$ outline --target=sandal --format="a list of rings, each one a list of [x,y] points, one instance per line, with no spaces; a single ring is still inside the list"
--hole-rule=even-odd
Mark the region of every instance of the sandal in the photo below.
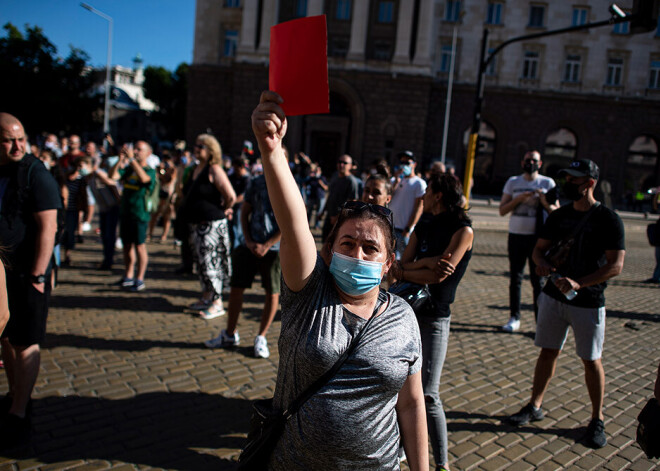
[[[221,316],[225,314],[225,311],[222,304],[212,304],[206,309],[201,310],[199,313],[200,317],[205,320],[209,320],[214,319]]]

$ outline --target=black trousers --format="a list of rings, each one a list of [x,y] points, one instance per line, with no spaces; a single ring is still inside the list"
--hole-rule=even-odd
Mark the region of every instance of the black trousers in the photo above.
[[[536,266],[532,259],[532,253],[537,240],[537,235],[522,235],[509,233],[508,238],[508,251],[510,266],[510,283],[509,287],[510,307],[511,316],[520,320],[521,290],[524,268],[527,261],[529,265],[530,279],[533,290],[533,302],[535,318],[536,319],[538,312],[537,300],[541,290],[540,280],[535,271]]]

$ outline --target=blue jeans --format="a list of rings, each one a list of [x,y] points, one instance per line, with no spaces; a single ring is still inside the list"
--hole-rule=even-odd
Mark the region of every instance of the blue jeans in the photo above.
[[[430,317],[419,316],[418,321],[421,335],[423,360],[421,373],[425,400],[428,429],[433,453],[436,465],[445,465],[448,461],[448,436],[446,419],[439,393],[439,388],[442,370],[446,355],[450,328],[450,317]],[[445,304],[447,312],[449,314],[449,306]]]

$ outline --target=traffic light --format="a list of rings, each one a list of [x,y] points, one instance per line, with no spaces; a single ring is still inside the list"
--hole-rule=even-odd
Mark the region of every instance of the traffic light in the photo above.
[[[655,30],[658,26],[658,12],[660,8],[660,0],[634,0],[631,15],[631,20],[630,29],[632,34],[643,33]]]

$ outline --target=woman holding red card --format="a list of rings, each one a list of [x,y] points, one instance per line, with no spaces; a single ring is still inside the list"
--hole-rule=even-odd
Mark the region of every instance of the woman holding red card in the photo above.
[[[282,324],[279,345],[280,361],[273,402],[274,408],[285,409],[311,384],[333,366],[355,338],[359,338],[356,348],[335,374],[289,418],[267,466],[274,470],[309,469],[355,469],[366,470],[399,469],[398,449],[401,438],[411,470],[428,470],[428,448],[424,398],[421,381],[421,343],[419,331],[412,309],[400,298],[380,291],[379,283],[394,261],[394,240],[391,212],[382,206],[355,201],[347,203],[342,210],[321,255],[317,253],[315,243],[307,222],[304,203],[281,147],[288,123],[280,105],[283,100],[275,92],[263,92],[260,101],[252,116],[252,125],[261,153],[270,199],[282,236],[280,249],[283,281],[282,294]]]

